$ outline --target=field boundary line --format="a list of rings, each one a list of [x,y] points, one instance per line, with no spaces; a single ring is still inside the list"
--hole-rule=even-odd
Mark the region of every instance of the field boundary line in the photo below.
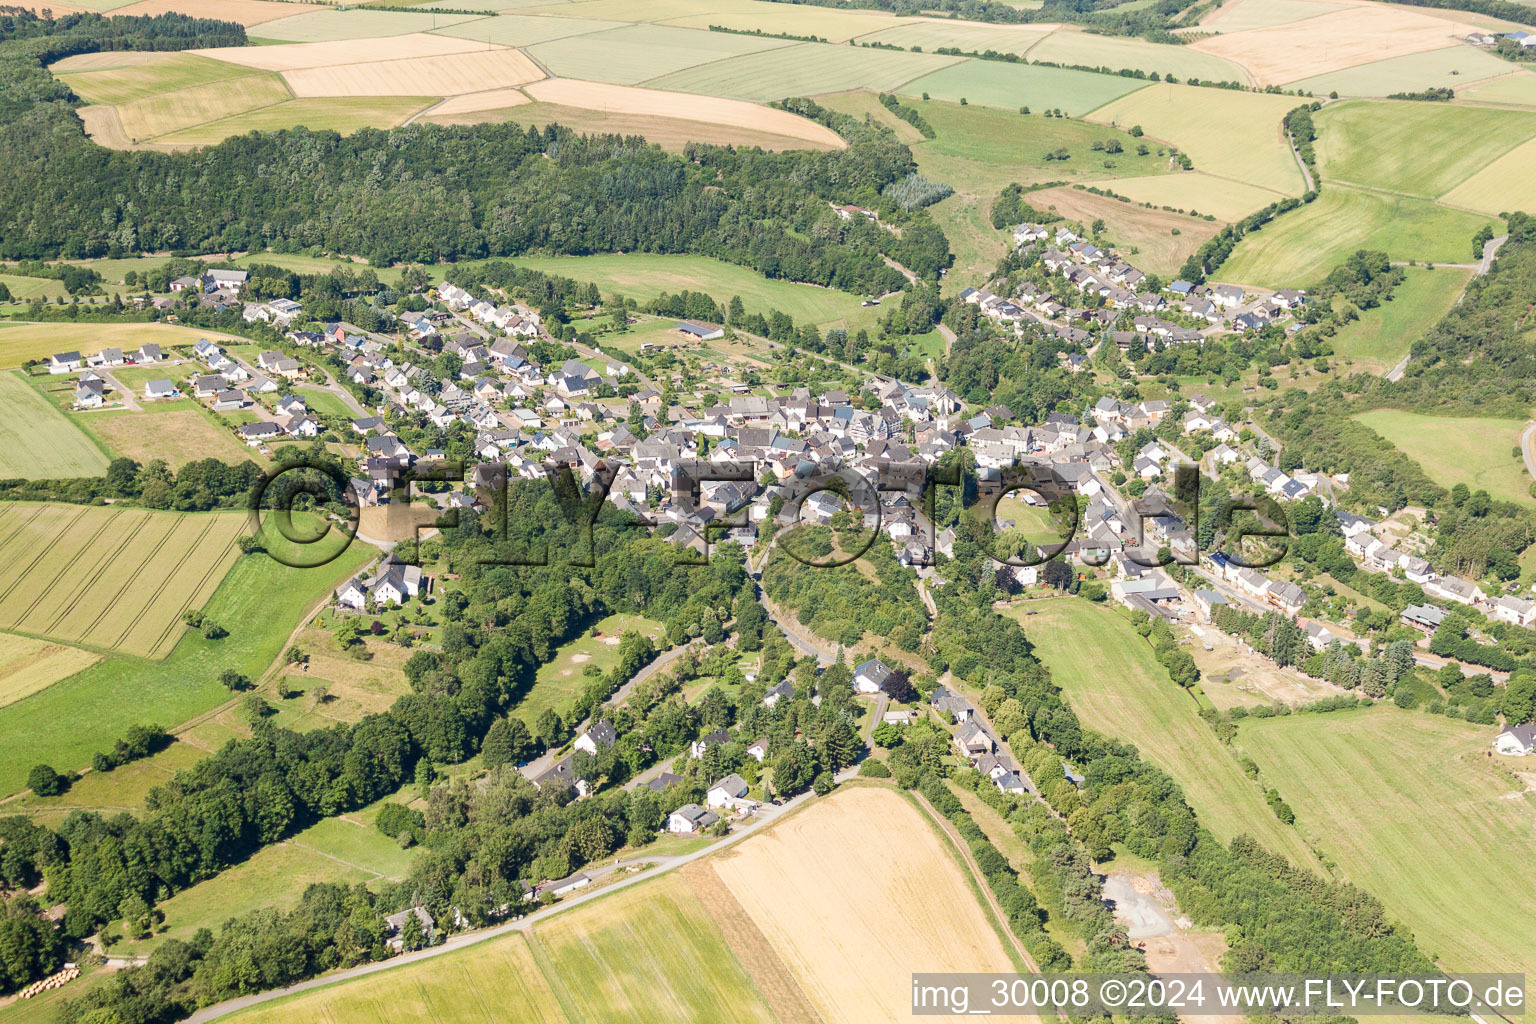
[[[360,865],[298,841],[291,839],[280,845],[289,845],[315,854],[354,869],[374,876],[376,878],[392,878],[379,871]]]
[[[46,598],[53,593],[55,587],[65,579],[65,575],[55,575],[48,585],[38,592],[26,609],[16,621],[18,625],[26,621]],[[115,523],[116,519],[121,517],[122,510],[116,509],[103,525],[103,534]],[[79,519],[86,516],[82,516],[70,522],[70,526],[59,534],[60,538],[71,529]],[[20,586],[26,576],[30,574],[33,568],[29,567],[28,571],[16,582],[15,586]]]
[[[140,571],[160,552],[175,532],[168,533],[140,565]],[[125,589],[119,591],[112,601],[103,612],[102,617],[106,619],[125,593]],[[213,524],[210,519],[210,523],[206,524],[196,540],[188,549],[188,553],[195,548],[207,534]],[[115,642],[114,646],[120,646],[132,630],[134,623],[130,622],[124,629]],[[179,614],[176,620],[179,621]],[[151,651],[155,648],[151,647]]]
[[[158,650],[160,644],[176,623],[182,621],[182,616],[190,607],[193,600],[202,590],[215,570],[224,560],[231,547],[236,547],[242,534],[237,531],[223,547],[216,558],[211,560],[209,566],[195,588],[190,589],[185,600],[170,623],[157,639],[151,650]],[[188,551],[187,557],[191,557],[211,529],[217,523],[217,519],[211,518],[208,526]],[[231,561],[224,569],[225,576],[232,569],[235,563]],[[213,597],[211,591],[205,601]]]

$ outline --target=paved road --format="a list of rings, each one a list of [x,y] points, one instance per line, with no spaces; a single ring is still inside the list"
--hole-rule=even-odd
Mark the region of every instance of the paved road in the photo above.
[[[132,389],[125,387],[107,368],[103,367],[95,370],[115,391],[127,410],[138,412],[142,410]]]
[[[1536,479],[1536,459],[1533,459],[1532,446],[1532,439],[1536,432],[1536,421],[1526,428],[1521,437],[1521,452],[1527,472]]]
[[[1481,260],[1474,264],[1436,264],[1440,266],[1474,270],[1476,276],[1483,276],[1490,272],[1498,251],[1507,240],[1508,235],[1494,237],[1484,244]],[[1388,382],[1395,382],[1401,379],[1411,358],[1411,353],[1407,355],[1384,376]],[[1407,266],[1402,262],[1393,262],[1394,266]],[[1460,296],[1457,301],[1461,301]]]
[[[730,835],[702,849],[688,854],[650,857],[638,856],[635,862],[653,866],[611,884],[570,896],[553,906],[539,909],[525,916],[491,928],[454,935],[441,945],[312,979],[284,988],[226,1001],[203,1009],[186,1019],[188,1024],[205,1024],[241,1010],[295,994],[416,963],[452,952],[514,932],[524,931],[553,915],[615,891],[653,878],[741,841],[805,803],[813,795],[808,791],[777,806],[763,804],[750,818],[738,824]],[[616,863],[583,869],[589,876],[606,877],[623,865]],[[835,777],[841,782],[854,777],[857,769],[849,767]]]

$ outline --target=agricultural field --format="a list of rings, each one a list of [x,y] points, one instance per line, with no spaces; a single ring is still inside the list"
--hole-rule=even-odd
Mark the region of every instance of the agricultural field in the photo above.
[[[1277,193],[1228,178],[1221,178],[1198,171],[1135,178],[1109,179],[1090,183],[1127,197],[1139,203],[1150,203],[1158,207],[1169,207],[1191,213],[1210,214],[1224,221],[1236,221],[1282,197]]]
[[[1500,77],[1476,83],[1466,90],[1457,89],[1458,99],[1469,102],[1523,106],[1536,106],[1536,74],[1521,70]]]
[[[544,710],[553,709],[563,717],[569,714],[570,703],[581,693],[590,678],[586,673],[589,666],[603,672],[609,671],[617,663],[620,638],[625,631],[636,631],[657,641],[662,635],[662,623],[636,615],[618,614],[600,619],[583,635],[560,649],[556,656],[538,669],[534,684],[517,705],[517,713],[531,728],[536,725],[538,717]],[[593,630],[600,632],[601,636],[591,636]]]
[[[1512,419],[1450,418],[1384,409],[1357,414],[1355,418],[1419,463],[1431,480],[1447,488],[1463,482],[1472,490],[1485,489],[1496,499],[1525,503],[1530,501],[1532,480],[1517,452],[1526,422]]]
[[[215,90],[200,86],[121,103],[112,108],[123,133],[132,144],[152,143],[162,136],[289,101],[294,96],[280,76],[273,74],[251,74],[232,81]]]
[[[1530,887],[1489,881],[1522,877],[1536,851],[1531,822],[1536,805],[1528,786],[1522,787],[1484,756],[1495,730],[1431,715],[1384,707],[1361,711],[1248,721],[1240,728],[1239,741],[1298,814],[1300,823],[1349,879],[1377,896],[1390,913],[1409,926],[1422,949],[1456,971],[1536,971],[1536,936],[1524,925],[1536,911],[1536,894]]]
[[[196,17],[211,17],[238,22],[248,28],[309,11],[323,9],[307,4],[273,0],[140,0],[115,9],[116,14],[152,16],[170,12],[186,13]]]
[[[55,479],[102,476],[109,463],[108,455],[72,419],[30,384],[19,371],[0,371],[0,478]]]
[[[1092,113],[1091,120],[1126,127],[1140,125],[1148,137],[1175,146],[1191,157],[1196,170],[1288,195],[1301,195],[1305,184],[1282,131],[1282,119],[1296,104],[1296,98],[1165,84],[1152,84]]]
[[[1352,253],[1361,248],[1386,251],[1392,259],[1452,263],[1470,262],[1472,236],[1492,219],[1418,199],[1391,196],[1332,183],[1315,202],[1285,214],[1242,240],[1219,272],[1221,279],[1278,288],[1308,285]]]
[[[82,98],[98,104],[119,104],[197,87],[229,82],[254,73],[252,69],[187,52],[161,55],[154,61],[135,62],[97,70],[69,71],[70,58],[52,67],[54,73]]]
[[[522,47],[557,39],[623,27],[628,21],[529,16],[518,14],[502,14],[496,17],[479,19],[433,30],[434,34],[472,40],[487,44]]]
[[[891,91],[934,70],[957,63],[958,58],[924,54],[802,43],[786,48],[735,57],[652,79],[647,84],[661,89],[708,94],[760,102],[863,87]]]
[[[673,873],[643,885],[633,886],[557,916],[533,929],[531,941],[535,957],[560,1002],[574,1020],[714,1020],[721,1007],[731,1007],[730,1020],[770,1024],[774,1017],[704,903],[680,875]]]
[[[485,20],[472,15],[359,8],[347,10],[315,10],[265,23],[258,34],[264,39],[297,42],[318,42],[394,36],[450,28],[464,23]]]
[[[1285,24],[1218,34],[1189,43],[1191,49],[1226,59],[1244,67],[1257,85],[1284,84],[1348,69],[1362,64],[1460,45],[1455,39],[1475,30],[1475,15],[1456,22],[1401,7],[1373,4],[1356,6]]]
[[[0,628],[151,658],[163,658],[183,634],[182,611],[203,605],[239,552],[236,541],[248,522],[240,513],[195,515],[135,509],[13,503],[0,510]]]
[[[1178,46],[1154,43],[1136,37],[1089,34],[1074,27],[1064,27],[1053,32],[1029,51],[1029,60],[1091,67],[1100,66],[1117,70],[1130,69],[1175,76],[1180,79],[1196,78],[1205,81],[1231,81],[1249,85],[1249,76],[1241,66],[1222,57],[1202,52],[1191,46]]]
[[[908,145],[922,141],[923,135],[916,128],[897,117],[881,104],[876,94],[865,90],[846,91],[813,97],[821,106],[862,119],[869,119],[893,131],[899,140]],[[930,108],[924,108],[926,118]]]
[[[1136,745],[1145,757],[1177,779],[1202,823],[1224,842],[1244,832],[1300,867],[1312,864],[1313,858],[1296,831],[1281,824],[1267,806],[1257,785],[1244,775],[1234,756],[1198,716],[1198,704],[1169,679],[1165,670],[1154,660],[1150,646],[1117,611],[1079,599],[1061,599],[1027,605],[1038,614],[1024,618],[1020,607],[1010,612],[1019,618],[1031,643],[1076,712],[1090,727]]]
[[[212,145],[232,136],[255,131],[272,131],[301,126],[317,131],[327,130],[347,134],[367,127],[386,128],[401,124],[413,114],[431,105],[434,97],[395,97],[336,97],[321,99],[296,99],[270,106],[255,109],[165,135],[156,140],[157,144],[176,147]]]
[[[1237,0],[1217,7],[1201,21],[1200,30],[1232,33],[1283,25],[1348,8],[1354,5],[1326,0]]]
[[[102,656],[94,652],[34,638],[0,632],[0,707],[16,703],[101,660]]]
[[[916,47],[929,52],[948,47],[970,52],[984,52],[989,50],[1023,56],[1054,31],[1053,26],[1022,24],[991,24],[969,21],[923,20],[880,30],[858,38],[858,44],[876,43],[912,49]]]
[[[730,129],[749,129],[809,141],[817,148],[842,148],[845,144],[839,136],[819,123],[790,113],[720,96],[702,96],[684,92],[668,92],[648,87],[641,89],[606,83],[588,82],[575,79],[550,79],[529,84],[523,91],[537,101],[580,107],[611,114],[676,118],[701,122],[700,132],[711,131],[715,125],[723,125]]]
[[[1426,269],[1407,268],[1405,281],[1394,293],[1392,299],[1371,310],[1361,312],[1359,319],[1344,326],[1332,340],[1335,356],[1350,360],[1358,371],[1382,373],[1394,366],[1409,352],[1413,343],[1451,309],[1470,278],[1472,272],[1453,268]]]
[[[359,544],[343,549],[328,541],[316,546],[337,554],[332,562],[309,569],[293,569],[260,552],[239,557],[203,607],[206,615],[229,629],[229,636],[212,641],[189,629],[163,661],[115,655],[64,679],[25,700],[0,709],[0,734],[8,739],[0,749],[0,793],[12,793],[22,788],[29,768],[42,761],[61,769],[85,767],[95,751],[108,749],[132,725],[155,720],[168,727],[227,702],[229,694],[216,680],[226,667],[256,679],[268,670],[281,652],[294,626],[310,607],[368,562],[370,549]],[[286,550],[279,537],[265,536],[264,543],[278,551]],[[111,509],[72,508],[68,510],[104,513]],[[56,728],[60,720],[71,723],[68,731]],[[221,518],[210,514],[189,519]],[[38,508],[17,504],[16,509]]]
[[[544,42],[529,48],[530,55],[555,75],[621,84],[634,84],[704,64],[763,51],[776,50],[792,45],[792,41],[640,24]]]
[[[359,981],[322,988],[229,1016],[229,1024],[288,1024],[296,1020],[335,1023],[366,1020],[378,1024],[414,1024],[425,1019],[441,1024],[568,1024],[569,1019],[539,967],[523,933],[514,934],[436,958],[428,964],[398,968]]]
[[[573,2],[520,7],[519,14],[582,19],[607,19],[616,21],[657,23],[704,30],[715,24],[736,31],[776,33],[786,31],[787,19],[792,19],[791,31],[798,35],[816,36],[832,43],[838,43],[891,26],[909,23],[911,19],[893,17],[875,12],[856,10],[846,11],[799,5],[789,14],[779,5],[761,0],[649,0],[641,6],[626,0],[577,0]]]
[[[1536,139],[1530,139],[1504,154],[1439,198],[1443,203],[1500,216],[1514,210],[1536,209]]]
[[[1536,113],[1486,108],[1468,108],[1430,103],[1357,101],[1330,105],[1317,113],[1317,154],[1324,179],[1422,198],[1435,199],[1536,135]],[[1507,209],[1519,208],[1518,199],[1511,193]]]
[[[285,666],[282,672],[295,696],[278,704],[277,724],[300,731],[326,727],[342,722],[356,722],[370,714],[384,712],[401,696],[411,691],[402,667],[414,651],[398,645],[378,640],[368,640],[363,643],[368,656],[365,661],[343,652],[330,633],[313,625],[301,631],[293,643],[309,657],[305,664]],[[327,699],[322,705],[314,699],[314,690],[321,685],[328,689]]]
[[[949,843],[925,820],[925,815],[895,791],[877,787],[846,787],[759,835],[708,860],[714,871],[751,918],[824,1021],[894,1019],[907,1014],[911,964],[920,963],[932,971],[1015,971],[1014,959],[973,890]],[[880,955],[871,955],[866,943],[848,940],[855,936],[878,937]],[[901,864],[899,872],[871,872],[870,864]]]
[[[746,268],[701,257],[660,254],[599,255],[595,256],[519,258],[518,265],[596,283],[605,295],[615,291],[629,298],[645,300],[666,292],[675,294],[685,289],[709,293],[722,307],[738,294],[748,310],[765,313],[775,308],[791,316],[797,323],[810,322],[823,326],[869,327],[873,324],[880,307],[861,307],[859,298],[836,290],[766,278]]]
[[[29,360],[46,360],[51,353],[74,350],[88,357],[106,347],[120,347],[126,352],[135,351],[146,343],[155,343],[165,348],[195,344],[201,337],[221,337],[216,333],[158,324],[110,324],[26,323],[0,326],[0,368],[16,367]],[[113,261],[99,261],[89,264],[99,268],[105,277],[111,277],[109,268],[102,265]],[[149,260],[151,266],[164,260]]]
[[[1071,116],[1079,116],[1145,86],[1143,81],[1073,70],[978,60],[966,60],[908,82],[898,90],[906,96],[919,96],[926,92],[935,98],[957,103],[961,101],[1012,110],[1028,105],[1032,110],[1059,109]]]
[[[1364,96],[1382,96],[1431,88],[1453,88],[1460,98],[1466,86],[1494,77],[1508,75],[1511,65],[1498,57],[1470,46],[1458,46],[1373,62],[1292,83],[1290,87],[1320,97],[1336,91],[1341,97]]]

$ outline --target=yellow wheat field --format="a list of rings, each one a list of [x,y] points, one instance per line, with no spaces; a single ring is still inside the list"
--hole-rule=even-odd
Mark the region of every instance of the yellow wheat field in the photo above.
[[[247,27],[316,10],[324,10],[325,6],[267,0],[142,0],[113,10],[112,15],[128,15],[151,16],[172,12],[183,13],[196,17],[235,21]]]
[[[534,62],[519,50],[500,49],[431,57],[349,64],[288,71],[283,76],[296,97],[341,97],[455,95],[517,85],[542,78],[544,73]]]
[[[1456,39],[1474,30],[1470,25],[1385,6],[1363,6],[1320,15],[1300,21],[1216,35],[1190,44],[1190,48],[1234,61],[1247,69],[1259,85],[1281,84],[1391,58],[1459,44]]]
[[[739,100],[568,79],[555,78],[533,83],[524,90],[537,101],[622,114],[643,114],[753,129],[837,148],[846,145],[838,135],[820,124],[787,112]]]
[[[362,44],[358,40],[280,44],[267,46],[214,48],[190,51],[205,57],[263,70],[282,72],[357,63],[361,60],[378,62],[454,54],[487,49],[485,42],[421,33],[371,39]],[[442,94],[434,89],[426,94]]]
[[[434,116],[447,116],[502,109],[529,104],[531,100],[521,89],[509,87],[451,97],[429,111]]]
[[[1014,972],[1014,965],[956,860],[921,812],[888,788],[846,788],[712,861],[716,872],[758,926],[824,1020],[856,1023],[907,1020],[911,1013],[910,977],[913,972]]]

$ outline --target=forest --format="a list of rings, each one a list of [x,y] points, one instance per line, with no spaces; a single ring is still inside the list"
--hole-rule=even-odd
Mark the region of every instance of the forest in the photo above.
[[[21,12],[0,17],[0,145],[11,155],[12,171],[0,185],[0,257],[26,259],[120,256],[145,251],[297,250],[311,245],[366,256],[373,265],[536,253],[651,252],[707,255],[780,278],[876,295],[901,289],[906,279],[877,257],[887,256],[929,279],[952,261],[945,236],[923,212],[908,213],[881,193],[915,171],[911,153],[891,132],[803,101],[786,101],[785,108],[821,121],[849,140],[845,150],[781,152],[699,145],[673,156],[637,137],[581,136],[554,124],[542,130],[510,124],[365,130],[347,137],[302,129],[250,134],[192,153],[105,150],[90,141],[74,111],[80,102],[44,66],[68,55],[104,49],[168,49],[244,43],[240,26],[179,16],[125,19],[76,14],[52,22]],[[862,217],[840,222],[828,203],[866,204],[903,227],[899,234]]]

